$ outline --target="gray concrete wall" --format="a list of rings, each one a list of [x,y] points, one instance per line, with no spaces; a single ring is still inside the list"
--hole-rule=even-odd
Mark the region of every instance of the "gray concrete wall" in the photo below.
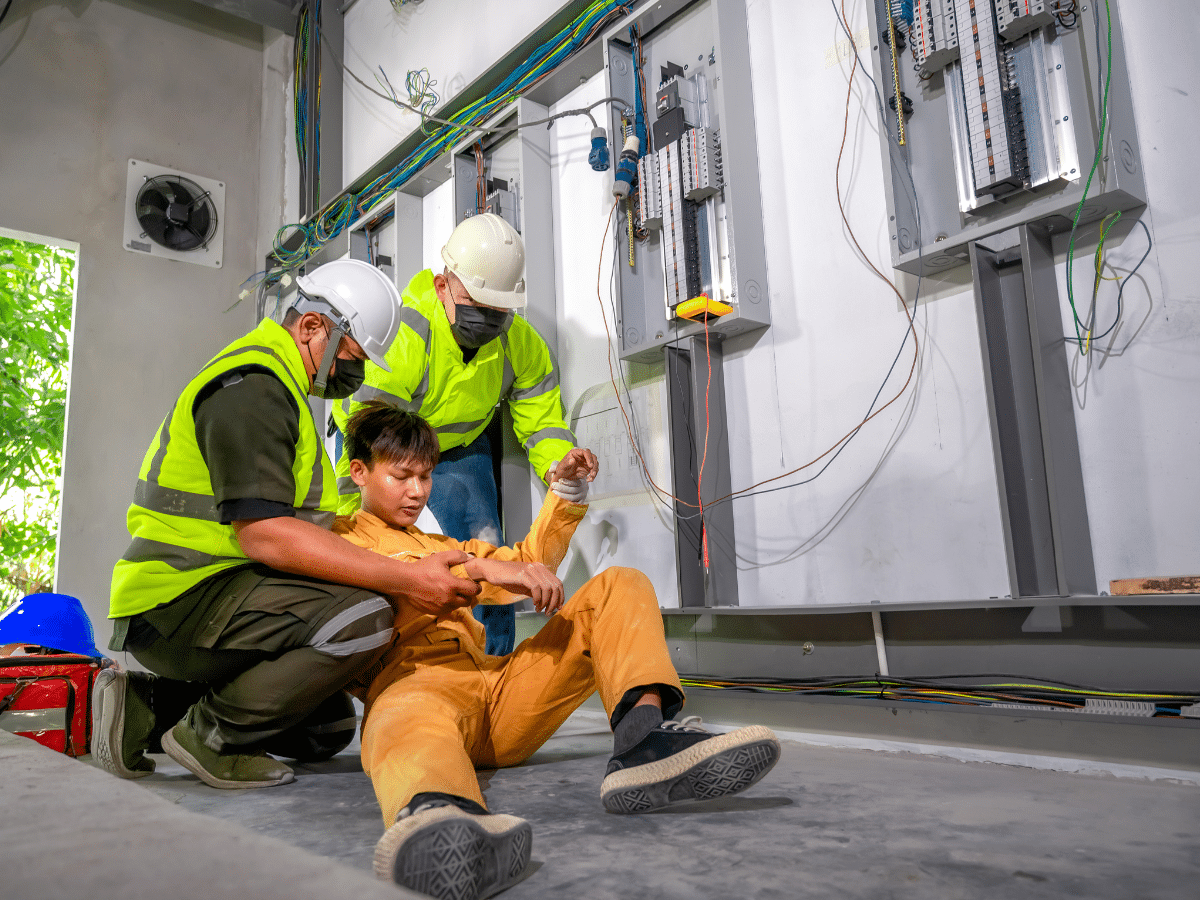
[[[144,451],[178,390],[209,356],[254,324],[250,301],[227,312],[244,278],[261,267],[258,263],[261,98],[264,70],[261,28],[180,0],[135,3],[128,0],[37,0],[15,3],[0,32],[0,225],[79,243],[80,260],[72,350],[57,590],[79,596],[97,626],[97,642],[103,647],[111,633],[105,621],[111,568],[126,546],[125,516]],[[134,254],[121,246],[128,158],[138,158],[225,182],[226,194],[223,266],[219,269]]]

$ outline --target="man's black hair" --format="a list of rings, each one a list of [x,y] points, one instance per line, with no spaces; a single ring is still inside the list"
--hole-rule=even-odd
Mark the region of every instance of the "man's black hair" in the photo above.
[[[360,460],[370,469],[377,462],[402,462],[410,460],[433,468],[437,465],[440,455],[438,438],[431,425],[417,414],[402,410],[381,400],[371,400],[350,417],[346,430],[344,450],[348,460]]]

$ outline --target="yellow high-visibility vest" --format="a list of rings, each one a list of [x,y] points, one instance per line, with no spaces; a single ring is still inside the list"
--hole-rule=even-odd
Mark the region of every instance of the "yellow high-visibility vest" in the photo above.
[[[434,285],[434,272],[426,269],[413,277],[403,292],[400,331],[386,354],[390,374],[368,361],[364,385],[352,398],[334,402],[334,420],[343,433],[350,415],[364,402],[378,398],[428,419],[437,434],[441,451],[470,444],[486,429],[500,400],[508,400],[516,434],[539,477],[575,446],[575,439],[565,420],[557,370],[546,342],[524,318],[515,315],[504,333],[478,349],[472,361],[465,363]],[[349,476],[349,461],[344,454],[337,464],[340,514],[349,514],[359,507],[358,489]]]
[[[300,353],[289,331],[267,319],[251,332],[227,346],[191,380],[161,425],[144,458],[134,498],[126,519],[132,543],[113,571],[110,599],[110,617],[124,617],[144,612],[168,602],[215,573],[249,562],[237,541],[232,525],[220,523],[209,472],[197,440],[193,409],[198,393],[220,375],[245,366],[264,367],[278,377],[293,397],[300,412],[300,435],[292,468],[297,516],[327,528],[332,525],[337,501],[335,477],[307,402],[309,381]]]

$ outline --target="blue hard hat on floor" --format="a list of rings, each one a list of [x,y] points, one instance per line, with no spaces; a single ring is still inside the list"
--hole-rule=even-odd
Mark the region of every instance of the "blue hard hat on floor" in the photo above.
[[[92,625],[79,600],[73,596],[51,593],[40,593],[26,596],[0,617],[0,645],[22,643],[35,645],[64,652],[96,657],[105,656],[95,645]]]

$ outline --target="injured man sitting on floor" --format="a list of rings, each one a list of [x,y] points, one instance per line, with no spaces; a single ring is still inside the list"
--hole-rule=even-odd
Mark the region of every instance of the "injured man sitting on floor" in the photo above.
[[[481,583],[480,603],[512,603],[528,596],[549,621],[504,658],[484,654],[484,630],[465,606],[436,618],[400,601],[392,644],[379,662],[350,687],[367,705],[362,728],[362,764],[373,783],[387,830],[376,846],[375,874],[430,896],[468,900],[491,896],[517,882],[530,861],[532,832],[526,820],[488,812],[475,770],[517,765],[534,753],[594,691],[598,691],[614,731],[614,750],[599,792],[605,809],[614,813],[639,813],[683,801],[707,799],[739,792],[758,781],[777,762],[781,746],[769,728],[754,726],[712,735],[689,720],[674,721],[685,699],[667,650],[659,607],[650,580],[637,570],[613,567],[590,579],[566,604],[556,571],[586,508],[586,488],[597,472],[595,457],[587,450],[573,449],[557,465],[547,497],[525,540],[511,548],[426,534],[413,526],[426,504],[439,451],[435,431],[418,416],[375,400],[358,411],[348,423],[346,444],[351,476],[361,489],[362,507],[353,517],[339,519],[333,530],[358,545],[395,558],[416,560],[441,550],[461,549],[473,557],[461,566],[464,575]]]

